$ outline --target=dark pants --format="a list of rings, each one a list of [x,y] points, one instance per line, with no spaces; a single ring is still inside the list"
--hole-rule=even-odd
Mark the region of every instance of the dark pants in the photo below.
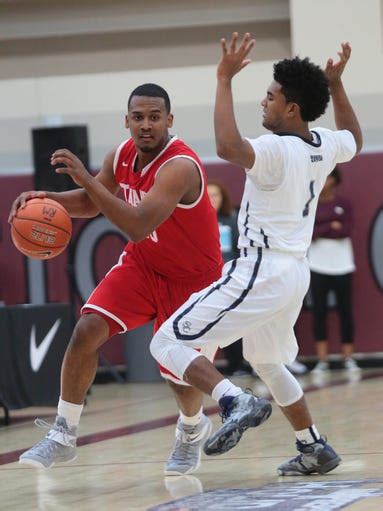
[[[338,313],[340,321],[341,339],[341,343],[353,343],[354,339],[354,327],[352,313],[352,273],[341,275],[327,275],[314,272],[311,272],[311,292],[313,304],[312,310],[314,321],[314,336],[316,341],[327,340],[327,335],[326,318],[328,309],[327,304],[327,297],[330,290],[334,291],[336,298],[337,305],[336,309]]]

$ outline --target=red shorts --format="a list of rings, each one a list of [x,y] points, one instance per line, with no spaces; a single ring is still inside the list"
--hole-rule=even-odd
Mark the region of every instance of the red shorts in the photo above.
[[[172,280],[156,273],[147,266],[143,261],[138,259],[138,255],[123,252],[118,263],[106,275],[95,289],[81,310],[81,314],[98,313],[106,320],[109,326],[110,337],[118,333],[123,333],[154,320],[154,333],[165,320],[194,293],[206,287],[221,276],[221,268],[203,278],[191,280]],[[165,368],[160,366],[161,376],[180,383],[179,379]],[[204,355],[213,360],[217,347],[209,347],[209,351],[203,350]]]

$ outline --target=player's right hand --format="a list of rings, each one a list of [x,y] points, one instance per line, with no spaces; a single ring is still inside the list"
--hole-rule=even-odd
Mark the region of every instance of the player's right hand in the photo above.
[[[16,215],[18,209],[21,209],[25,207],[27,201],[36,198],[46,198],[46,192],[42,191],[28,191],[20,194],[14,201],[11,208],[8,219],[8,223],[11,223],[13,219]]]
[[[346,42],[341,44],[341,51],[337,53],[339,57],[339,61],[334,63],[333,59],[328,59],[324,72],[328,81],[330,86],[335,83],[340,81],[344,70],[351,55],[351,48],[350,43]]]
[[[226,39],[222,38],[220,41],[222,52],[222,56],[217,68],[217,79],[231,80],[234,76],[251,62],[251,58],[246,58],[249,53],[255,44],[255,39],[251,37],[250,33],[245,33],[240,43],[238,49],[237,47],[239,36],[237,32],[233,32],[231,40],[229,44],[227,44]]]

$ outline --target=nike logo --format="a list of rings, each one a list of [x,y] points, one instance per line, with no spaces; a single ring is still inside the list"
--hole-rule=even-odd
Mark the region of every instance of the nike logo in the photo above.
[[[193,443],[198,441],[202,439],[204,435],[200,433],[193,435],[187,435],[186,440],[187,443]]]
[[[36,341],[36,328],[34,324],[32,327],[30,337],[30,358],[32,370],[36,373],[40,368],[42,363],[56,334],[59,327],[61,323],[61,319],[57,319],[48,332],[38,347],[37,348]]]
[[[129,164],[125,162],[122,162],[122,166],[128,166]]]
[[[210,434],[212,427],[210,422],[208,422],[202,429],[200,432],[193,434],[186,434],[184,440],[187,443],[193,443],[198,442],[202,440],[205,440]]]

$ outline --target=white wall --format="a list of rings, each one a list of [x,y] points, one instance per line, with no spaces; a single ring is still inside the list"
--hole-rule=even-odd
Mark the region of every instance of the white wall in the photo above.
[[[233,1],[185,0],[148,0],[143,10],[133,7],[136,3],[113,0],[105,11],[105,2],[87,0],[72,2],[20,0],[11,3],[0,0],[0,119],[0,174],[32,173],[30,129],[35,126],[83,123],[88,124],[92,167],[100,167],[104,153],[127,136],[124,127],[125,106],[130,91],[136,86],[147,81],[159,83],[167,89],[172,100],[175,122],[174,131],[184,138],[206,159],[215,157],[212,121],[215,81],[215,67],[219,54],[219,35],[229,35],[234,28],[253,32],[258,41],[253,54],[254,63],[241,73],[234,85],[239,124],[243,133],[254,136],[262,132],[259,104],[271,79],[273,61],[298,53],[323,64],[328,56],[335,57],[340,41],[351,40],[353,55],[344,79],[365,131],[365,149],[383,149],[382,101],[383,97],[381,0],[373,0],[285,0],[237,0],[233,10]],[[333,126],[330,110],[321,121],[322,125]],[[172,16],[165,17],[164,12],[173,12]]]

